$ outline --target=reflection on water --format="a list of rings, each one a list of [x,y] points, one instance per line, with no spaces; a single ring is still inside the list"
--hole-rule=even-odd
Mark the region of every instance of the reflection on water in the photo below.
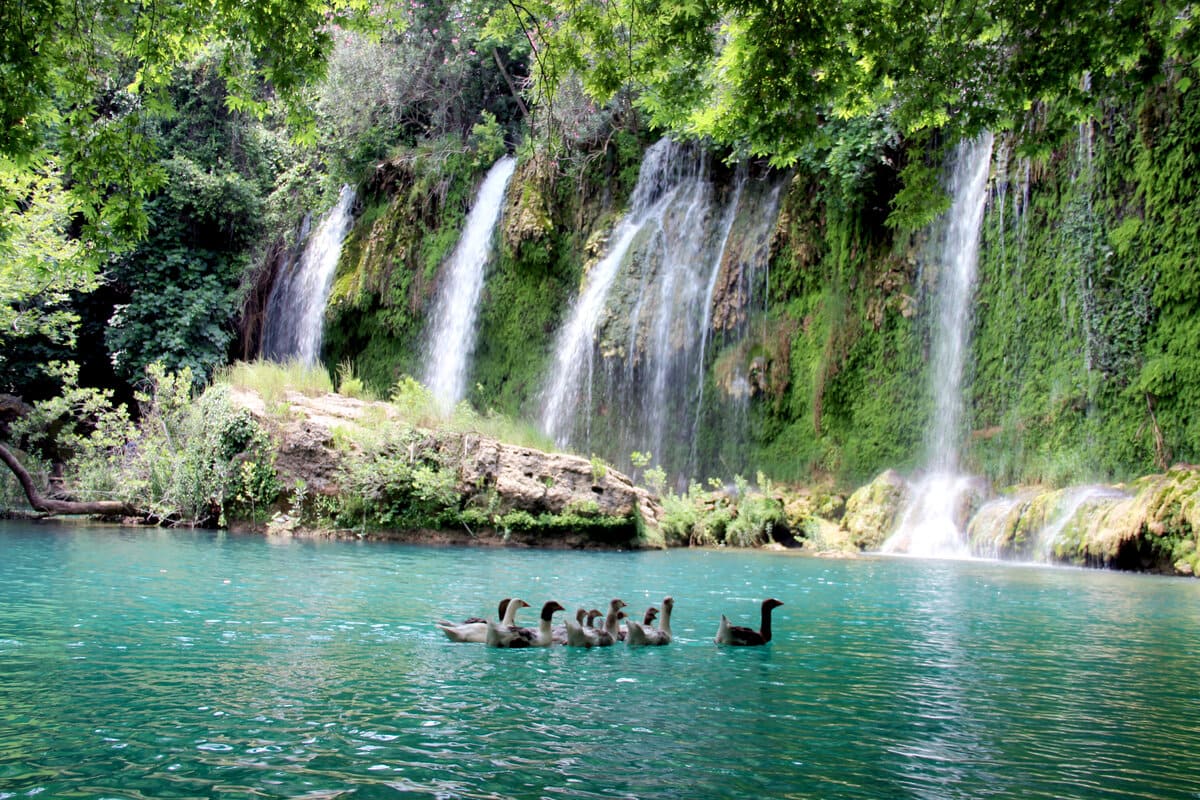
[[[1189,755],[1200,743],[1200,706],[1193,687],[1200,663],[1200,585],[1191,581],[967,562],[863,560],[840,562],[768,554],[727,552],[583,553],[418,548],[365,543],[283,542],[215,534],[3,524],[0,533],[0,796],[210,797],[373,797],[405,792],[443,797],[1080,797],[1196,797]],[[448,643],[430,621],[492,611],[501,595],[595,606],[620,595],[638,612],[668,594],[676,596],[675,643],[667,648],[505,651]],[[718,649],[710,642],[720,615],[756,624],[760,600],[780,596],[774,644],[763,649]]]

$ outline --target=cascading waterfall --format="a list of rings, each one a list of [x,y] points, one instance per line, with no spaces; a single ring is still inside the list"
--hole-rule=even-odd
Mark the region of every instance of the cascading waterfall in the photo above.
[[[936,324],[930,378],[934,409],[928,434],[925,475],[913,486],[912,497],[902,514],[899,526],[882,547],[884,551],[938,557],[965,557],[969,551],[959,526],[960,506],[973,481],[959,474],[959,448],[963,407],[961,387],[965,357],[967,352],[981,228],[985,206],[993,139],[989,132],[976,139],[962,143],[956,148],[948,184],[953,204],[944,219],[939,251]]]
[[[606,255],[588,271],[585,284],[557,337],[552,368],[542,396],[541,428],[560,446],[568,446],[575,427],[577,412],[581,400],[590,401],[591,384],[594,373],[594,336],[614,280],[636,239],[657,239],[663,215],[679,194],[691,196],[700,184],[700,163],[682,158],[682,147],[668,139],[664,139],[649,148],[645,154],[631,201],[631,209],[611,234]]]
[[[447,265],[436,299],[424,346],[424,382],[433,395],[442,413],[449,413],[465,395],[470,364],[476,341],[476,322],[486,266],[493,251],[493,239],[503,206],[506,189],[515,169],[516,159],[506,155],[496,162],[486,176],[466,220],[462,235]]]
[[[353,189],[347,185],[342,187],[338,202],[325,216],[305,244],[299,259],[293,261],[277,279],[268,298],[266,319],[260,352],[262,357],[279,362],[297,360],[307,365],[316,364],[321,349],[324,313],[342,245],[352,223],[352,208],[355,197]]]
[[[1111,487],[1096,485],[1075,486],[1064,490],[1062,499],[1055,515],[1037,535],[1033,555],[1037,560],[1051,562],[1053,554],[1066,527],[1086,504],[1102,501],[1111,501],[1126,498],[1126,494]]]
[[[701,412],[720,403],[703,389],[716,332],[724,334],[722,344],[745,333],[754,282],[758,281],[778,208],[779,184],[751,178],[748,169],[739,169],[731,187],[722,186],[709,179],[710,168],[703,153],[664,139],[646,152],[630,212],[614,229],[606,255],[589,271],[585,286],[557,340],[554,363],[543,397],[542,427],[561,445],[599,454],[621,466],[628,466],[633,451],[649,452],[670,475],[693,477],[712,465],[696,447],[702,421],[715,427],[713,440],[737,439],[727,422]],[[713,307],[723,307],[718,323]],[[724,464],[729,473],[741,465]]]

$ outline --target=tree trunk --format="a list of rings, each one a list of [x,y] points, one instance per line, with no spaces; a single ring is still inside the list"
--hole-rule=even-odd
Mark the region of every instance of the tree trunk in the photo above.
[[[0,443],[0,458],[14,474],[21,485],[32,508],[38,511],[53,514],[90,514],[108,516],[144,516],[144,512],[123,501],[66,501],[43,497],[37,489],[30,474],[9,450]]]
[[[514,82],[502,60],[497,48],[493,47],[492,52],[494,60],[514,99],[515,99],[522,114],[523,118],[528,118],[529,112],[518,88]]]

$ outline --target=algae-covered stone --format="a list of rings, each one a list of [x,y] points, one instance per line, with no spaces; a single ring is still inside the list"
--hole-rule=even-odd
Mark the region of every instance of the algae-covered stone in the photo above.
[[[862,550],[875,550],[880,548],[895,524],[896,518],[909,493],[908,483],[897,471],[889,469],[880,474],[870,483],[856,490],[847,501],[841,527],[848,534],[853,545]]]

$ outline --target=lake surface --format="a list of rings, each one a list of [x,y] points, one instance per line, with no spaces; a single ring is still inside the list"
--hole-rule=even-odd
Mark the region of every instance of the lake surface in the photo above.
[[[409,792],[444,798],[801,798],[1200,798],[1200,581],[1112,573],[904,559],[825,560],[764,553],[695,551],[602,553],[419,547],[367,542],[281,541],[227,534],[0,522],[0,796],[148,798],[319,797],[383,798]],[[449,643],[430,621],[493,612],[499,597],[519,596],[536,606],[553,597],[571,610],[622,596],[638,614],[674,594],[676,642],[666,648],[509,651]],[[710,642],[721,613],[757,625],[759,602],[768,595],[786,602],[775,614],[775,641],[766,648],[719,649]]]

